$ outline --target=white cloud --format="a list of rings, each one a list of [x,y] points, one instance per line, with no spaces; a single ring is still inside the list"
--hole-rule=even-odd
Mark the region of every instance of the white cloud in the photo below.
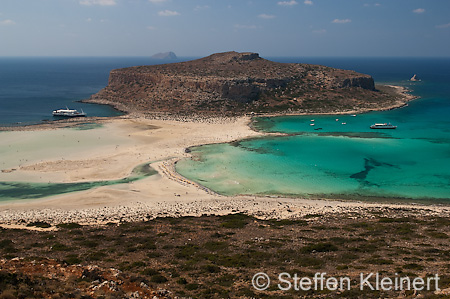
[[[92,18],[88,18],[87,17],[86,22],[91,22],[92,20]]]
[[[247,25],[235,24],[234,27],[238,29],[257,29],[257,26],[255,25]]]
[[[333,23],[340,24],[350,23],[352,21],[349,19],[335,19],[331,22]]]
[[[152,26],[147,26],[146,28],[149,30],[154,31],[152,30],[156,30],[156,27]]]
[[[194,9],[194,11],[198,11],[205,10],[210,8],[211,7],[207,5],[201,6],[202,5],[197,5]]]
[[[80,0],[79,4],[80,3],[82,5],[92,6],[93,5],[108,6],[112,6],[117,4],[115,0]]]
[[[412,11],[414,12],[412,13],[421,14],[425,12],[425,9],[422,8],[418,8]]]
[[[258,15],[259,18],[266,19],[272,19],[276,17],[273,15],[263,14]]]
[[[380,3],[374,3],[373,6],[378,7],[382,6],[381,5]],[[364,7],[369,7],[372,5],[367,3],[366,3],[365,2]]]
[[[310,0],[305,0],[304,3],[304,4],[309,5],[313,5],[313,2]]]
[[[17,24],[15,22],[9,19],[4,20],[0,21],[0,25],[6,26],[11,25]]]
[[[81,0],[78,2],[82,5],[93,6],[91,5],[109,6],[116,5],[116,4],[115,0]]]
[[[446,28],[450,28],[450,23],[445,24],[438,25],[435,27],[441,29]]]
[[[285,6],[292,6],[298,4],[298,2],[294,0],[290,0],[292,1],[282,1],[278,2],[278,5]]]
[[[159,4],[162,3],[167,2],[167,0],[147,0],[150,2],[155,4]]]
[[[159,11],[158,14],[160,16],[168,17],[171,16],[176,16],[181,14],[175,11],[165,10],[163,11]]]

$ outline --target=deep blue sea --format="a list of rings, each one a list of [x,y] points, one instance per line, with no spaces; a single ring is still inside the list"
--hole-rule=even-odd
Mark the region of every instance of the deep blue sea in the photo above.
[[[229,144],[210,145],[194,148],[192,152],[195,158],[178,162],[177,169],[181,174],[223,194],[277,194],[317,198],[334,198],[368,200],[389,199],[422,201],[450,201],[450,58],[280,58],[275,60],[285,62],[299,62],[325,65],[338,68],[353,70],[372,75],[377,83],[400,85],[409,88],[411,93],[421,98],[412,102],[406,107],[389,111],[368,113],[355,116],[348,115],[294,116],[255,119],[254,127],[262,131],[290,133],[290,136],[251,139]],[[398,126],[397,130],[370,130],[370,124],[390,122]],[[416,73],[422,81],[413,82],[409,80]]]
[[[109,72],[113,69],[141,65],[150,65],[170,62],[168,61],[151,59],[146,57],[22,57],[0,57],[0,126],[7,126],[36,124],[46,120],[53,120],[51,112],[56,109],[68,107],[72,109],[82,110],[90,116],[111,116],[120,115],[120,112],[106,105],[87,104],[76,102],[89,97],[106,86],[108,82]],[[188,58],[176,60],[182,61]]]

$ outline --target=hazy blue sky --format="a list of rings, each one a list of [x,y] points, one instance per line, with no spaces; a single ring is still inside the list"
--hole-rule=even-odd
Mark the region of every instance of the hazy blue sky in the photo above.
[[[313,0],[161,0],[0,0],[0,56],[149,56],[158,52],[173,51],[179,56],[204,56],[212,53],[232,50],[258,52],[264,56],[450,56],[450,0]]]

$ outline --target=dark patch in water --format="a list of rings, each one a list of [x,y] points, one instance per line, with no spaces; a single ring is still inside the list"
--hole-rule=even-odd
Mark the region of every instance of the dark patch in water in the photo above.
[[[269,154],[278,156],[282,156],[285,154],[277,148],[279,148],[279,147],[277,143],[273,142],[269,142],[263,146],[259,147],[253,147],[247,146],[242,143],[239,144],[239,147],[247,151],[256,152],[254,153],[263,154]]]
[[[241,147],[241,141],[236,141],[238,140],[234,141],[233,141],[228,144],[232,146],[235,147]]]
[[[350,178],[358,180],[361,183],[366,186],[375,186],[379,187],[379,185],[378,184],[374,184],[366,180],[367,177],[370,171],[376,167],[386,166],[388,167],[392,167],[399,168],[396,166],[388,163],[380,162],[372,158],[365,158],[364,161],[365,161],[364,166],[364,170],[358,172],[351,175]]]
[[[450,144],[450,139],[440,138],[441,139],[424,138],[410,138],[413,139],[418,140],[425,141],[436,144]]]
[[[258,118],[254,118],[250,125],[253,128],[258,131],[263,131],[270,132],[275,125],[275,121],[270,117],[256,117]]]

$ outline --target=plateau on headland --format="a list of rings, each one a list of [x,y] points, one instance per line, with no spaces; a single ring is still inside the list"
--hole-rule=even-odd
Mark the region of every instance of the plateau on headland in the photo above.
[[[257,53],[224,52],[211,55],[200,59],[184,62],[159,65],[130,67],[111,71],[108,86],[86,101],[91,102],[109,104],[123,111],[145,114],[164,113],[177,115],[232,116],[250,113],[328,113],[375,110],[397,105],[403,98],[396,93],[376,88],[372,77],[365,74],[318,65],[273,62],[260,57]]]

